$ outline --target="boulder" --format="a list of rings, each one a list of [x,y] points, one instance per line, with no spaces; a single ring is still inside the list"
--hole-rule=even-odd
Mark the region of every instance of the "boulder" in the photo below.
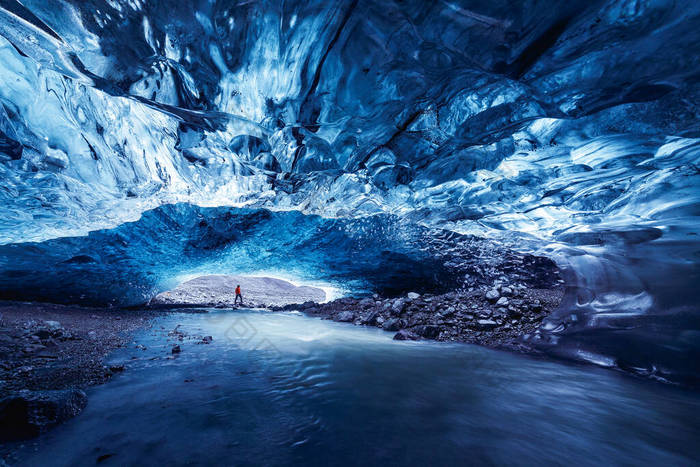
[[[394,335],[393,339],[396,340],[419,340],[420,338],[418,335],[410,331],[403,329],[405,330],[401,330]]]
[[[422,325],[414,327],[411,331],[420,336],[425,338],[434,339],[438,337],[441,331],[440,326],[434,325]]]
[[[412,300],[414,300],[420,297],[420,294],[413,292],[409,292],[407,295],[408,298]]]
[[[389,319],[383,323],[382,328],[387,331],[397,331],[399,330],[401,326],[400,321],[398,318],[393,318]]]
[[[501,306],[507,306],[509,302],[507,298],[506,297],[502,297],[497,300],[496,305]]]
[[[0,441],[14,441],[33,438],[44,432],[53,426],[65,421],[79,414],[87,406],[87,396],[83,391],[75,389],[40,391],[31,391],[25,390],[0,399]]]
[[[352,322],[355,318],[355,314],[351,311],[341,311],[336,317],[336,321],[343,322]]]
[[[399,299],[394,300],[393,304],[392,305],[392,314],[396,316],[400,315],[400,314],[403,310],[405,305],[405,301],[404,300],[399,298]]]
[[[374,310],[366,315],[362,318],[361,323],[365,325],[373,325],[376,323],[377,319],[380,315],[380,314],[378,310]]]

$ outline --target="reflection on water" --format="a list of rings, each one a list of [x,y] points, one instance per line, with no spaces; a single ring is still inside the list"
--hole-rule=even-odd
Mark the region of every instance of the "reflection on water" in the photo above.
[[[206,315],[171,315],[158,319],[153,329],[136,337],[137,343],[147,346],[147,351],[131,346],[113,357],[127,365],[128,370],[106,385],[92,389],[86,412],[42,438],[37,451],[21,453],[21,461],[27,465],[93,465],[99,457],[104,465],[221,464],[227,465],[294,464],[516,464],[633,464],[641,462],[668,465],[686,465],[700,458],[700,395],[590,367],[569,366],[471,346],[392,341],[388,332],[309,318],[293,313],[217,312]],[[180,356],[171,357],[167,333],[177,326],[189,335],[213,335],[213,344],[206,345],[185,338]]]

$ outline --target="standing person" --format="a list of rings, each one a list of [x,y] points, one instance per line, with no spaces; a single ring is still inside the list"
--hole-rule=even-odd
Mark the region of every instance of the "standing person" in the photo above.
[[[243,300],[242,298],[240,285],[237,285],[235,290],[235,294],[234,305],[236,304],[239,298],[240,298],[240,302],[242,306],[243,304]]]

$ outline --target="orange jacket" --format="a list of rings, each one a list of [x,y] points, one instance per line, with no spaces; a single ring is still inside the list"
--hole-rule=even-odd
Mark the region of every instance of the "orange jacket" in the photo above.
[[[240,295],[241,294],[241,290],[239,286],[237,287],[236,287],[235,291],[236,295]]]

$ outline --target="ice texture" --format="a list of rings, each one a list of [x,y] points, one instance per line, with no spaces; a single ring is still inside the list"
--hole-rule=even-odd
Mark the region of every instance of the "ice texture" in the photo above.
[[[700,179],[700,3],[695,0],[600,0],[342,1],[76,0],[7,0],[0,4],[0,239],[6,251],[23,242],[82,242],[95,248],[90,257],[111,249],[120,228],[157,206],[185,202],[204,207],[238,207],[287,211],[317,219],[400,218],[402,222],[492,238],[522,250],[547,254],[568,270],[571,293],[542,338],[569,355],[612,355],[624,360],[619,348],[678,345],[686,356],[698,356],[698,318]],[[134,261],[114,266],[132,273],[136,296],[173,275],[151,277],[140,252]],[[149,236],[124,240],[171,256],[183,248],[184,239]],[[47,268],[70,277],[69,271],[35,259],[35,275]],[[307,276],[323,266],[299,266]],[[362,282],[365,270],[357,270],[352,280]],[[14,270],[7,255],[2,268]],[[22,255],[12,260],[29,265]],[[71,289],[80,297],[80,283]]]

